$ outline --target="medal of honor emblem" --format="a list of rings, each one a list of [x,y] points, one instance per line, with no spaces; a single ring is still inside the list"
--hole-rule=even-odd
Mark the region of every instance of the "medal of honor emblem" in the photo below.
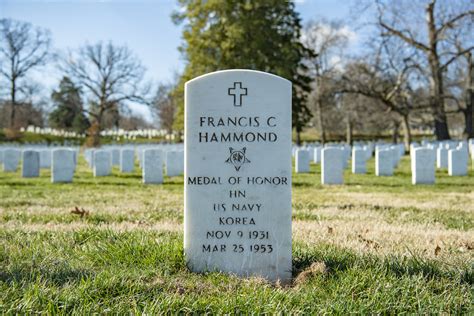
[[[246,153],[246,147],[243,148],[239,150],[233,149],[235,148],[230,147],[229,149],[230,151],[230,155],[228,159],[224,162],[233,164],[234,167],[236,171],[239,171],[242,165],[246,163],[250,163],[250,160],[247,159],[245,155]]]

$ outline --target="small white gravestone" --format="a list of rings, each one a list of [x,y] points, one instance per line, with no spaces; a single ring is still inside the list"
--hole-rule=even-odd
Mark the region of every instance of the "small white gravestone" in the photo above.
[[[437,168],[448,168],[448,149],[447,149],[444,147],[440,147],[438,148],[437,149]]]
[[[147,148],[138,148],[136,150],[136,157],[140,168],[143,169],[143,160],[144,150],[147,149]],[[151,149],[152,148],[148,148],[149,149]]]
[[[461,149],[451,149],[450,151],[449,149],[448,160],[448,174],[451,176],[466,176],[468,173],[468,154],[465,150]]]
[[[316,164],[320,163],[321,159],[321,147],[315,147],[314,150],[314,157],[313,162]]]
[[[242,276],[260,276],[272,281],[280,280],[287,283],[292,277],[291,200],[291,82],[277,76],[262,72],[247,70],[229,70],[211,73],[194,79],[185,84],[185,187],[184,248],[187,266],[194,272],[220,271]]]
[[[93,166],[93,159],[94,149],[85,149],[84,152],[84,156],[86,161],[90,168],[94,167]]]
[[[39,159],[39,152],[31,150],[24,150],[22,154],[22,177],[26,178],[35,177],[39,177],[40,166],[39,163],[40,163]]]
[[[4,152],[3,168],[4,172],[14,172],[17,170],[21,157],[21,153],[19,150],[15,149],[5,149]]]
[[[401,158],[400,152],[397,146],[390,146],[389,150],[391,151],[392,155],[392,161],[393,169],[397,168],[400,160]]]
[[[349,166],[349,162],[351,155],[351,150],[350,146],[345,145],[340,149],[342,153],[342,161],[343,169],[347,169]]]
[[[93,156],[94,160],[93,169],[94,177],[105,176],[109,175],[111,174],[112,162],[111,152],[108,150],[96,150]]]
[[[375,162],[375,172],[376,176],[392,176],[393,174],[393,154],[391,149],[376,149]]]
[[[119,148],[114,148],[110,149],[111,154],[111,158],[112,166],[119,166],[120,164],[120,158],[121,152]]]
[[[373,153],[371,148],[368,146],[364,146],[365,157],[366,161],[367,161],[372,158],[372,153]]]
[[[412,180],[412,184],[435,184],[435,154],[433,149],[421,147],[422,148],[416,148],[412,154],[411,161]]]
[[[50,169],[51,167],[51,150],[49,149],[44,149],[39,151],[40,157],[40,168],[45,169]]]
[[[168,177],[178,176],[182,174],[183,168],[183,152],[177,151],[168,151],[166,154],[166,173]]]
[[[471,165],[474,170],[474,145],[471,145],[472,150],[471,151]]]
[[[134,171],[134,163],[135,153],[133,149],[122,149],[120,153],[120,171],[123,173],[129,173]]]
[[[345,154],[342,149],[337,148],[333,147],[330,147],[322,149],[321,154],[322,155],[321,162],[321,183],[326,185],[329,184],[343,184],[343,175],[344,169],[343,159],[345,159]]]
[[[158,149],[144,149],[143,152],[143,159],[142,166],[143,164],[142,173],[143,183],[148,184],[159,184],[163,183],[163,151]]]
[[[71,149],[74,153],[74,170],[76,170],[80,154],[80,150],[77,148],[75,149]]]
[[[366,159],[367,155],[366,150],[365,150],[361,148],[353,148],[352,155],[352,173],[357,174],[364,174],[367,172],[366,163]]]
[[[308,150],[310,162],[314,160],[314,147],[312,146],[308,146],[304,149]]]
[[[52,152],[52,162],[51,183],[68,183],[72,182],[74,174],[76,163],[75,151],[68,149],[54,149]]]
[[[299,149],[296,151],[295,158],[295,172],[298,173],[309,173],[310,171],[310,154],[309,150],[303,149]]]

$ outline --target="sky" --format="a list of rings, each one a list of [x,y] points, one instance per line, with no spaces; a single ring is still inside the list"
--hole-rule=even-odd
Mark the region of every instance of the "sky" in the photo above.
[[[0,0],[0,18],[10,18],[29,22],[36,26],[51,30],[54,48],[61,52],[78,47],[87,42],[92,43],[99,41],[111,41],[115,44],[121,45],[126,44],[137,56],[147,69],[147,77],[154,82],[165,82],[171,80],[174,74],[183,68],[184,63],[177,49],[181,42],[181,26],[174,25],[170,17],[173,11],[177,9],[177,1],[173,0],[34,0]],[[339,19],[344,19],[348,17],[351,4],[350,0],[296,0],[296,9],[300,14],[304,23],[312,18]],[[40,79],[48,93],[57,86],[61,74],[55,71],[51,67],[50,71],[33,74],[34,80]],[[151,119],[150,112],[145,106],[133,105],[132,111],[143,116],[147,119]],[[46,79],[43,73],[48,73]]]

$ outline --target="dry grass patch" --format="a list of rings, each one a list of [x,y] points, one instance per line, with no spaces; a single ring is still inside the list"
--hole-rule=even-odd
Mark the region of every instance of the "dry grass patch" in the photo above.
[[[397,254],[402,255],[409,255],[415,253],[424,257],[442,260],[455,263],[474,259],[474,251],[472,245],[474,238],[474,231],[467,231],[449,230],[436,225],[407,224],[399,225],[373,220],[365,219],[364,221],[326,220],[316,222],[312,221],[293,221],[293,235],[296,240],[308,244],[326,243],[353,250],[362,253],[373,253],[383,255]],[[436,254],[435,251],[437,247],[441,248]]]
[[[91,228],[101,230],[108,230],[120,233],[120,232],[141,231],[166,232],[182,232],[182,224],[172,221],[157,222],[152,224],[141,222],[124,222],[108,224],[93,224],[77,221],[70,223],[46,223],[42,224],[38,223],[24,223],[9,221],[10,222],[0,223],[0,230],[9,231],[16,230],[28,232],[43,232],[47,231],[60,232],[68,232],[81,230]]]

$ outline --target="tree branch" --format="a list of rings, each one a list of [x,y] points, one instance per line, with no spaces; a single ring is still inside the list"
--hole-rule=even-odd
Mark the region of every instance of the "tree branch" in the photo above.
[[[445,69],[453,62],[458,58],[471,51],[474,50],[474,46],[472,46],[468,48],[460,51],[458,52],[452,57],[442,65],[441,66],[440,68],[443,70]]]
[[[446,22],[435,32],[436,36],[436,38],[445,30],[448,28],[452,28],[456,22],[468,16],[474,16],[474,10],[470,10],[465,12],[464,12],[454,17],[450,20]]]
[[[407,43],[421,50],[425,51],[429,51],[429,47],[422,43],[417,41],[411,37],[406,36],[403,32],[399,31],[384,23],[380,17],[379,22],[380,26],[381,26],[391,34],[401,39]]]

